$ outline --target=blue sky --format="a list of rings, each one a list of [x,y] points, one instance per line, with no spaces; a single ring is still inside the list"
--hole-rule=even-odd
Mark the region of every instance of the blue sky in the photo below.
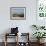
[[[12,8],[12,13],[24,13],[24,8]]]

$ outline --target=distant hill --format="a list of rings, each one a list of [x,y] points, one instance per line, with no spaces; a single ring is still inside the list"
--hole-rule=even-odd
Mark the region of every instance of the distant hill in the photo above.
[[[24,14],[22,13],[20,14],[13,14],[13,17],[24,17]]]

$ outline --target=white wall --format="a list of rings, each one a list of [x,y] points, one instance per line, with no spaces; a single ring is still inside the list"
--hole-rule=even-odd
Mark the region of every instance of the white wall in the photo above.
[[[0,3],[0,34],[4,33],[6,30],[7,29],[13,27],[17,27],[15,26],[19,27],[19,32],[30,32],[31,36],[32,35],[32,31],[33,32],[30,26],[33,24],[36,24],[36,0],[1,0]],[[10,20],[10,7],[26,7],[26,20]]]

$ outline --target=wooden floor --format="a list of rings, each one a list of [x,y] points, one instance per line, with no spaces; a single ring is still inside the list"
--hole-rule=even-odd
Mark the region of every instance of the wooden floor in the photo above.
[[[9,45],[6,46],[15,46],[15,43],[11,43],[13,42],[7,44]],[[34,42],[30,43],[31,45],[29,46],[37,46],[37,43],[32,43]],[[0,41],[0,46],[5,46],[3,42],[1,43]],[[40,45],[42,46],[46,46],[46,43],[42,44],[44,45]],[[24,44],[24,46],[25,46],[25,45]]]

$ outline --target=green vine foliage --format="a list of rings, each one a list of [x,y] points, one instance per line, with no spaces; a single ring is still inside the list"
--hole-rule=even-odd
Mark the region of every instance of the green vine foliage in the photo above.
[[[45,35],[46,37],[46,33],[44,32],[36,32],[33,34],[37,39],[42,39]]]
[[[36,25],[32,25],[34,29],[35,26],[36,30],[42,29],[45,29],[45,26],[39,26],[39,27]]]

